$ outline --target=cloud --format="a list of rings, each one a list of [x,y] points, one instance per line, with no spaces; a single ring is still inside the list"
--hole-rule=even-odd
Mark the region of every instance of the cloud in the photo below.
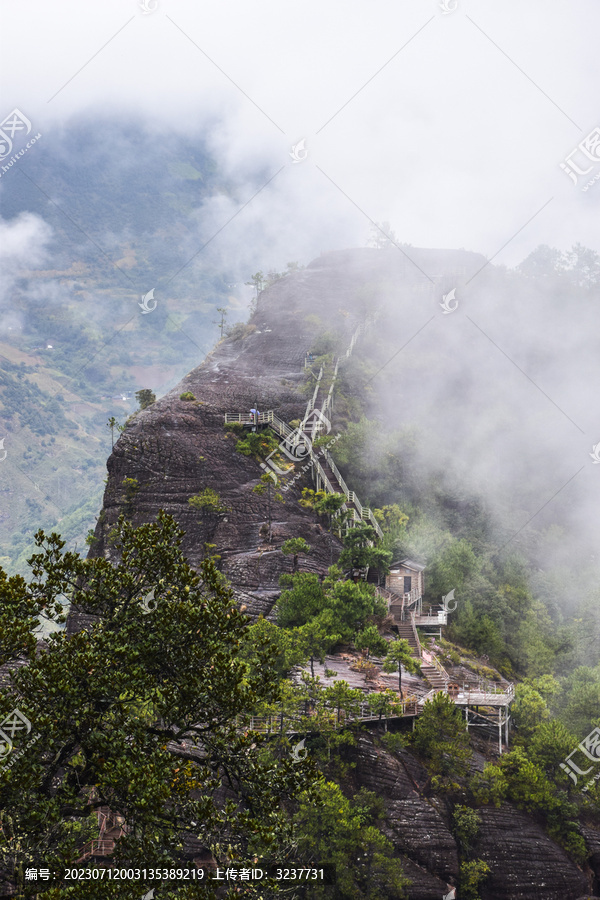
[[[3,273],[2,284],[0,288],[0,303],[4,305],[11,297],[16,282],[21,275],[23,269],[29,269],[43,263],[48,257],[48,245],[52,236],[52,228],[37,215],[27,212],[23,212],[12,221],[0,220],[0,263]]]
[[[294,6],[268,0],[249,5],[238,0],[226,3],[159,2],[155,12],[144,17],[136,1],[111,0],[85,9],[73,0],[63,0],[52,6],[37,0],[5,10],[8,104],[18,105],[40,129],[56,130],[74,115],[142,115],[164,145],[174,133],[203,133],[224,172],[237,186],[248,185],[236,198],[243,202],[261,182],[282,166],[290,167],[289,148],[304,137],[310,154],[301,167],[312,170],[310,180],[296,167],[285,174],[299,183],[283,187],[283,179],[255,205],[293,245],[310,253],[310,241],[302,236],[307,223],[339,246],[361,243],[370,219],[390,221],[402,239],[419,246],[468,247],[513,265],[541,242],[566,248],[578,239],[600,251],[595,223],[597,199],[576,189],[558,165],[598,122],[592,85],[597,82],[599,63],[592,38],[600,24],[600,7],[592,0],[582,0],[567,11],[537,0],[508,0],[500,6],[461,0],[453,15],[442,16],[437,1],[367,6],[357,0],[331,0],[325,8],[313,0]],[[111,149],[110,128],[100,139]]]

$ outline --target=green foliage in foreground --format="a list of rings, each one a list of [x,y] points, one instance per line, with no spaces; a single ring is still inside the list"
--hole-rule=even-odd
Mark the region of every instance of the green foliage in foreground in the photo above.
[[[243,649],[250,649],[248,620],[235,606],[232,594],[211,559],[204,560],[197,575],[180,552],[181,532],[171,517],[161,512],[156,522],[133,529],[122,516],[118,523],[116,548],[121,559],[116,565],[103,558],[84,560],[64,548],[58,535],[37,534],[38,553],[30,560],[33,579],[28,586],[22,578],[0,576],[0,664],[22,653],[27,660],[0,694],[0,718],[17,708],[32,724],[32,741],[17,736],[10,766],[0,768],[1,867],[22,879],[24,864],[60,868],[77,860],[81,844],[94,834],[94,810],[103,805],[122,816],[128,829],[117,845],[114,858],[134,866],[180,866],[183,832],[194,834],[221,862],[247,860],[254,856],[285,858],[290,848],[290,824],[283,806],[303,794],[308,805],[316,773],[310,761],[295,766],[275,753],[259,735],[239,728],[243,718],[261,703],[278,701],[282,685],[272,665],[275,651],[266,643],[251,646],[251,655],[258,665],[248,666]],[[51,636],[46,650],[38,655],[26,629],[40,613],[59,621],[63,594],[78,608],[97,617],[93,626],[68,638],[64,631]],[[64,885],[47,896],[97,898],[97,885],[79,884],[75,889]],[[189,759],[181,752],[182,739],[198,741],[205,755]],[[131,887],[113,884],[102,896],[131,897]],[[187,896],[184,888],[171,887],[165,897]],[[219,792],[226,783],[230,794],[225,804]]]
[[[384,900],[407,897],[406,889],[409,883],[402,873],[400,861],[394,858],[392,844],[375,825],[383,816],[383,801],[373,793],[362,789],[351,802],[342,793],[338,785],[329,781],[321,785],[319,793],[320,804],[315,805],[310,801],[301,805],[295,821],[301,830],[299,837],[299,848],[310,860],[333,863],[337,870],[337,884],[333,887],[314,888],[310,894],[316,900],[368,900]]]
[[[469,739],[464,718],[461,711],[445,693],[438,693],[424,704],[423,711],[416,723],[413,738],[413,747],[425,760],[436,779],[435,784],[441,788],[453,785],[452,778],[466,774],[471,753]]]

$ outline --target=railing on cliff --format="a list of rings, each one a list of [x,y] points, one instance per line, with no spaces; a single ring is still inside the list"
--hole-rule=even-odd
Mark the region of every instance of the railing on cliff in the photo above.
[[[388,711],[381,711],[367,700],[360,703],[354,713],[349,713],[331,704],[318,704],[320,711],[332,716],[340,726],[353,722],[393,719],[417,714],[419,699],[415,696],[404,698],[391,699]],[[298,709],[294,714],[276,714],[268,716],[254,716],[238,720],[240,727],[249,730],[265,733],[279,733],[294,734],[309,730],[310,720],[318,715],[316,709],[302,711]]]
[[[446,625],[448,616],[447,611],[442,607],[434,611],[430,610],[426,615],[415,615],[415,625],[422,627],[444,625]]]
[[[416,612],[410,608],[421,600],[421,595],[415,587],[410,592],[402,593],[392,590],[386,589],[386,592],[389,596],[389,611],[394,616],[396,624],[407,621],[407,613],[412,614]]]
[[[338,374],[340,362],[350,356],[360,333],[364,330],[365,324],[361,324],[357,328],[343,357],[338,357],[334,367],[332,379],[327,396],[322,408],[309,427],[307,425],[308,418],[316,406],[317,397],[323,376],[323,366],[320,367],[312,397],[308,401],[304,417],[297,429],[293,429],[271,410],[264,413],[250,413],[225,414],[225,423],[239,423],[245,425],[268,424],[283,438],[292,452],[289,457],[299,462],[303,456],[310,460],[313,477],[319,490],[321,485],[328,493],[343,493],[346,501],[341,509],[333,518],[337,518],[342,513],[351,513],[350,521],[354,524],[368,524],[373,527],[379,538],[383,538],[383,532],[370,508],[363,507],[355,493],[349,489],[330,454],[325,448],[320,453],[324,458],[341,490],[337,490],[313,450],[312,445],[318,433],[323,429],[325,413],[331,409],[334,387]],[[301,454],[293,452],[299,444],[304,444],[305,453]],[[305,367],[310,355],[306,354]],[[348,504],[353,508],[348,510]]]
[[[493,707],[508,706],[514,701],[515,693],[514,684],[510,683],[505,687],[495,684],[454,683],[450,681],[445,688],[434,688],[418,700],[418,705],[421,710],[426,701],[433,698],[438,692],[447,693],[456,705],[463,706],[488,706]]]
[[[354,505],[362,522],[366,521],[373,527],[380,538],[383,538],[383,532],[380,526],[370,508],[363,507],[354,492],[350,491],[333,459],[328,451],[324,448],[323,455],[328,465],[342,489],[342,493],[345,495],[348,502]]]
[[[415,624],[414,619],[414,612],[410,618],[410,624],[417,646],[418,657],[421,659],[423,658],[423,648],[421,643],[419,637]]]
[[[446,691],[451,680],[449,675],[437,657],[433,652],[425,650],[422,654],[422,658],[425,664],[434,667],[443,679],[445,684],[444,690]]]

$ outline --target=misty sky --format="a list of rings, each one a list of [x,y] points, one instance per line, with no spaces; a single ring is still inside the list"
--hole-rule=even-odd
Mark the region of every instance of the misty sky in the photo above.
[[[444,14],[441,0],[359,3],[354,0],[292,3],[264,0],[191,3],[187,0],[144,0],[154,10],[145,14],[138,0],[104,0],[100,3],[23,1],[3,5],[1,118],[17,106],[43,134],[56,133],[74,116],[145,115],[160,144],[177,130],[202,135],[226,172],[239,187],[237,199],[245,203],[261,184],[276,176],[229,229],[229,242],[249,241],[259,221],[274,259],[259,262],[278,266],[293,258],[305,262],[320,250],[364,244],[370,220],[389,220],[400,240],[422,247],[464,247],[514,266],[541,242],[565,249],[578,241],[600,251],[600,231],[594,221],[600,201],[600,182],[583,193],[584,177],[576,187],[558,165],[600,122],[596,91],[600,66],[596,48],[600,11],[597,0],[555,4],[534,0],[444,0],[453,10]],[[217,229],[241,205],[222,198],[211,211]],[[306,140],[307,159],[294,164],[288,153],[302,139]],[[226,258],[231,248],[224,232],[219,242]],[[111,146],[110,130],[102,138]]]
[[[209,196],[185,225],[185,253],[191,255],[210,235],[210,262],[237,283],[259,269],[283,269],[289,260],[306,263],[323,251],[365,245],[371,221],[390,221],[398,240],[418,247],[467,249],[503,265],[514,267],[541,243],[566,250],[578,242],[600,252],[600,139],[600,111],[598,107],[600,5],[597,0],[576,0],[568,5],[531,0],[416,0],[397,2],[242,0],[104,0],[100,2],[23,0],[2,5],[0,121],[17,107],[43,136],[26,157],[44,153],[44,141],[59,142],[66,157],[78,151],[69,145],[69,127],[79,121],[98,122],[98,140],[119,159],[120,143],[109,122],[131,120],[153,134],[158,151],[182,135],[209,148],[229,189]],[[484,397],[477,418],[463,427],[466,462],[484,460],[490,444],[497,459],[525,455],[534,468],[542,462],[548,481],[516,522],[520,526],[586,464],[590,503],[597,505],[597,470],[588,459],[592,445],[600,442],[597,393],[597,306],[577,303],[549,316],[544,308],[519,309],[485,292],[482,278],[461,294],[461,317],[476,310],[476,324],[441,318],[445,353],[456,338],[455,360],[469,359],[475,386],[482,367],[493,353],[491,334],[511,358],[497,356],[497,386],[515,383],[525,422],[547,413],[555,417],[518,446],[503,441],[497,415]],[[0,255],[6,278],[5,302],[22,267],[53,267],[51,238],[63,240],[40,215],[26,212],[17,220],[0,219]],[[429,397],[442,435],[446,373],[435,370],[434,328],[423,338],[430,360],[428,390],[421,379],[419,403]],[[574,183],[560,166],[568,158],[591,172]],[[251,292],[240,284],[229,303],[243,311]],[[414,330],[439,308],[436,296],[429,311],[415,310]],[[7,181],[27,162],[20,158],[12,171],[0,175],[0,205]],[[586,529],[597,535],[597,521],[586,510]],[[198,269],[191,266],[182,276],[192,288]],[[535,358],[540,340],[545,354],[543,365]],[[574,149],[591,134],[586,153]],[[140,140],[139,167],[144,168],[144,141]],[[565,490],[559,501],[568,506],[573,496]],[[5,327],[14,323],[4,301]],[[42,285],[44,302],[56,288]],[[111,235],[99,240],[112,253]],[[586,192],[586,181],[599,176]]]

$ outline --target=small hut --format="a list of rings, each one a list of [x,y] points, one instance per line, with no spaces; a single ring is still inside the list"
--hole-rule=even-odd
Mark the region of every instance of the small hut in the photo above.
[[[411,605],[422,598],[424,591],[424,571],[426,566],[411,559],[404,558],[391,564],[389,573],[386,577],[386,588],[391,591],[400,595],[405,595],[407,604]]]

